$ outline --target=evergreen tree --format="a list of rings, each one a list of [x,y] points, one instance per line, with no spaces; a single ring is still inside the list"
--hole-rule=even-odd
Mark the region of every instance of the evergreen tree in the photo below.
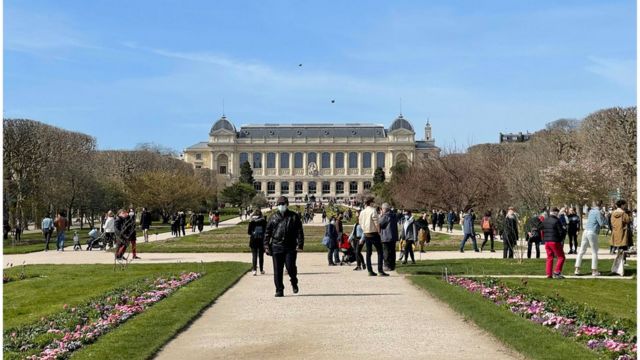
[[[253,172],[250,164],[247,160],[241,165],[240,174],[240,180],[239,178],[240,183],[250,184],[252,187],[255,181],[253,177]]]
[[[374,186],[378,184],[384,183],[385,179],[385,174],[384,170],[380,167],[377,167],[374,173],[374,175],[373,182]]]

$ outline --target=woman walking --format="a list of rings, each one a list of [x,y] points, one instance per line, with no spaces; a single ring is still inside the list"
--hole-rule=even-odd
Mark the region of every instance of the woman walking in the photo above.
[[[248,226],[248,234],[250,237],[249,243],[252,253],[252,272],[253,276],[257,276],[257,271],[258,259],[259,261],[260,274],[265,274],[264,267],[264,239],[267,223],[260,210],[256,209],[253,213]]]
[[[364,246],[363,232],[361,227],[359,223],[359,212],[356,212],[355,223],[351,234],[350,239],[352,246],[355,250],[356,254],[356,268],[352,269],[355,271],[364,270],[366,265],[362,254],[362,250]]]
[[[413,249],[413,247],[417,239],[417,235],[418,229],[411,214],[411,211],[407,210],[404,215],[404,220],[402,226],[400,237],[405,243],[405,247],[404,251],[405,255],[404,260],[401,264],[406,264],[410,256],[412,264],[415,264],[415,259]]]
[[[513,207],[509,207],[506,215],[504,223],[503,246],[503,258],[514,258],[514,249],[517,243],[519,237],[518,232],[518,221],[515,215],[515,210]]]
[[[570,249],[568,254],[577,254],[577,245],[578,247],[577,239],[577,235],[581,228],[581,218],[577,214],[575,208],[569,208],[567,219],[567,231],[569,239],[569,245]]]

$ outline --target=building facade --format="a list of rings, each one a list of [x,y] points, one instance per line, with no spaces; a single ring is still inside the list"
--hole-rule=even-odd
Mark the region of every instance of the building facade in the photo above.
[[[525,142],[530,140],[532,136],[529,132],[525,133],[520,132],[518,133],[500,133],[499,136],[499,142],[502,143],[510,143]]]
[[[264,192],[268,199],[272,200],[282,195],[292,200],[302,200],[306,195],[324,200],[333,199],[340,200],[351,199],[372,187],[374,171],[379,167],[385,171],[386,179],[390,178],[392,166],[400,162],[411,163],[423,157],[440,153],[435,144],[429,122],[425,125],[425,139],[416,141],[414,128],[401,114],[387,130],[383,125],[367,124],[309,124],[287,125],[270,124],[258,125],[243,125],[239,130],[224,116],[213,124],[207,140],[184,149],[183,159],[197,168],[215,169],[218,174],[218,185],[229,185],[239,179],[241,164],[248,161],[253,170],[254,186],[256,190]]]

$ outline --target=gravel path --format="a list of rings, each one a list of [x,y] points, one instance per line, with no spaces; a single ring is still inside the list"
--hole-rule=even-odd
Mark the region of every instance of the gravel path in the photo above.
[[[365,271],[353,271],[351,267],[326,267],[326,258],[302,253],[298,260],[300,293],[294,296],[285,275],[285,298],[275,298],[270,257],[265,267],[267,274],[255,276],[247,274],[187,329],[162,349],[156,359],[178,359],[186,356],[190,359],[337,359],[399,359],[403,358],[458,359],[517,359],[521,357],[463,319],[448,307],[412,285],[409,280],[392,272],[390,277],[369,277]]]

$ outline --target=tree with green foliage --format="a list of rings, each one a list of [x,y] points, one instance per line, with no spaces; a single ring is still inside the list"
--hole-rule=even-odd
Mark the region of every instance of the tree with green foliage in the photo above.
[[[262,208],[268,207],[269,203],[266,197],[263,192],[259,192],[252,198],[251,203],[252,207],[255,208],[261,209]]]
[[[235,206],[240,206],[244,207],[248,206],[256,194],[256,191],[252,185],[242,182],[238,182],[227,187],[222,190],[220,194],[219,198],[222,202],[231,204]]]
[[[385,174],[384,170],[380,167],[377,167],[374,173],[374,175],[373,182],[374,186],[378,184],[384,183],[385,179]]]
[[[252,186],[252,188],[255,181],[255,180],[253,176],[253,172],[250,164],[247,160],[241,165],[240,174],[240,180],[239,178],[240,183],[248,184]]]

